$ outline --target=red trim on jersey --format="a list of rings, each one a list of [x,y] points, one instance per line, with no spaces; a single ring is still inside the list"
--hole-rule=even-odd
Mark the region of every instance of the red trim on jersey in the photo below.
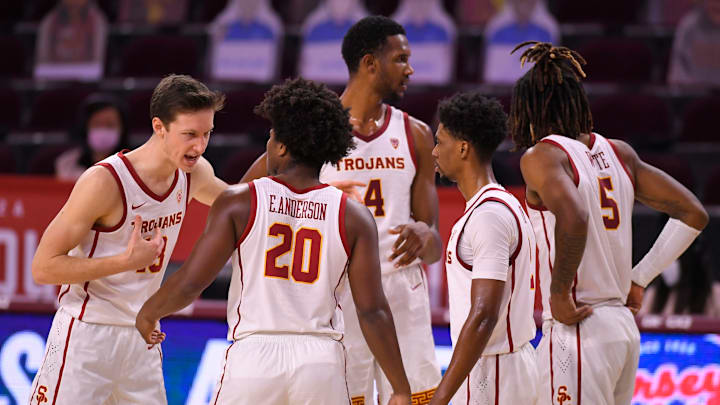
[[[509,204],[503,200],[495,197],[488,197],[479,204],[477,205],[479,206],[486,202],[491,201],[500,203],[504,205],[508,208],[515,218],[518,229],[518,243],[515,250],[510,257],[510,262],[512,265],[519,254],[522,247],[522,243],[523,239],[522,231],[518,216]]]
[[[241,318],[240,311],[240,307],[242,300],[242,293],[244,289],[243,270],[240,254],[239,250],[238,253],[238,263],[240,271],[241,282],[240,301],[237,307],[237,311],[238,319],[235,326],[234,325],[232,336],[232,337],[234,341],[235,337],[236,330],[239,325]]]
[[[70,324],[68,328],[67,339],[66,337],[66,342],[63,354],[63,358],[60,369],[57,383],[56,383],[54,395],[52,404],[54,405],[56,403],[60,386],[61,384],[63,373],[66,360],[70,337],[75,318],[71,318]]]
[[[577,383],[578,387],[577,394],[577,405],[581,405],[581,348],[580,327],[580,323],[576,323],[576,335],[577,347],[578,369],[578,378]]]
[[[547,143],[555,146],[559,148],[565,152],[571,165],[573,172],[573,178],[576,188],[579,184],[579,173],[568,151],[559,143],[553,140],[549,139],[543,139],[539,142]]]
[[[251,198],[250,215],[247,223],[241,236],[236,244],[236,248],[239,250],[241,244],[246,238],[253,226],[256,218],[257,204],[257,192],[255,187],[254,182],[248,182],[248,186],[251,193]],[[240,251],[238,251],[238,257],[240,257]]]
[[[63,297],[69,290],[71,286],[72,285],[68,284],[67,287],[64,292],[61,292],[58,297],[58,303],[60,303],[60,302]]]
[[[518,229],[520,230],[520,225],[517,217],[510,207],[503,201],[499,199],[491,197],[483,201],[476,205],[475,204],[486,192],[491,191],[502,191],[511,194],[505,190],[499,188],[491,187],[482,192],[471,204],[469,208],[464,212],[462,216],[455,221],[455,225],[466,214],[471,210],[475,209],[488,200],[501,202],[508,207],[515,217],[518,224]],[[462,260],[459,254],[459,243],[464,233],[465,223],[461,229],[456,243],[455,254],[458,261],[466,270],[472,270],[472,266],[468,264]],[[519,240],[518,247],[509,260],[513,261],[519,252],[519,247],[521,246],[521,237]],[[520,231],[520,237],[523,236],[521,231]]]
[[[589,135],[589,143],[588,148],[591,149],[592,149],[595,143],[596,139],[596,134],[591,132]]]
[[[118,155],[125,165],[133,178],[138,185],[147,195],[156,200],[160,202],[164,201],[171,193],[175,187],[177,183],[178,179],[178,175],[179,169],[175,169],[174,178],[171,185],[167,191],[163,195],[159,195],[153,192],[143,181],[135,170],[131,163],[123,153],[124,152],[118,152]]]
[[[409,117],[407,113],[403,111],[403,116],[406,135],[409,150],[413,163],[417,169],[417,162],[416,153],[413,134],[412,133],[412,129],[410,123]]]
[[[552,343],[552,338],[553,326],[551,325],[550,335],[549,350],[550,372],[550,377],[551,395],[551,399],[550,403],[553,404],[554,402],[554,374],[553,370]]]
[[[345,222],[347,194],[342,193],[340,204],[339,213],[339,231],[341,240],[346,253],[349,259],[351,255],[351,251],[350,247],[347,242],[346,237],[346,229]]]
[[[224,368],[223,369],[223,373],[221,377],[220,383],[217,394],[215,398],[214,405],[216,405],[221,391],[222,385],[224,379],[224,375],[227,367],[227,362],[229,351],[234,343],[234,341],[233,341],[226,351],[225,362]]]
[[[322,183],[308,188],[302,189],[298,189],[280,179],[273,176],[269,176],[268,178],[286,187],[291,191],[296,194],[304,194],[308,192],[324,188],[330,185]]]
[[[186,207],[189,206],[190,201],[190,193],[191,177],[191,173],[186,173],[186,184],[187,188],[186,197]]]
[[[537,205],[530,203],[526,198],[526,204],[528,207],[533,209],[537,211],[547,211],[548,209],[543,205]]]
[[[535,284],[536,292],[539,296],[539,301],[542,305],[542,297],[541,280],[540,271],[539,252],[539,248],[536,242],[535,268]]]
[[[500,376],[499,369],[499,356],[500,355],[496,354],[496,370],[495,389],[495,405],[499,405],[499,395],[500,397],[499,380]]]
[[[515,264],[513,261],[511,272],[511,291],[508,302],[507,310],[506,323],[506,327],[508,336],[509,350],[512,353],[514,350],[514,346],[512,337],[510,317],[511,309],[511,302],[514,290],[515,282]]]
[[[123,215],[119,222],[115,226],[107,227],[97,225],[93,225],[92,230],[102,232],[113,232],[119,229],[124,223],[126,219],[127,215],[127,203],[123,185],[114,167],[107,163],[98,163],[97,165],[105,168],[110,171],[116,182],[119,188],[120,193],[123,205]]]
[[[471,404],[470,403],[471,396],[470,383],[470,377],[472,373],[472,370],[470,374],[468,374],[467,381],[467,394],[466,401],[467,405]]]
[[[82,320],[84,315],[87,304],[89,300],[89,294],[88,289],[90,281],[86,281],[83,288],[86,295],[78,319]],[[88,258],[92,258],[96,249],[99,236],[99,231],[96,231],[92,247],[88,256]]]
[[[353,131],[353,135],[358,138],[366,142],[370,142],[383,134],[389,125],[392,114],[392,110],[390,105],[386,105],[385,118],[382,126],[377,130],[373,133],[369,135],[364,135],[354,130]]]
[[[89,281],[86,281],[84,285],[84,291],[86,294],[78,319],[82,321],[86,308],[87,304],[89,300],[89,292],[88,294]]]
[[[620,154],[618,152],[616,147],[613,142],[608,139],[609,140],[607,140],[621,165],[622,166],[630,181],[633,186],[633,190],[635,190],[635,182],[628,168]]]
[[[333,291],[333,296],[335,300],[336,304],[336,307],[340,309],[342,313],[342,309],[340,305],[336,295],[337,289],[340,285],[341,281],[342,281],[345,274],[348,270],[349,266],[349,256],[348,258],[348,262],[347,260],[343,270]],[[334,331],[334,326],[332,321],[332,317],[331,315],[330,322],[331,327]]]
[[[344,366],[345,374],[344,374],[346,389],[348,399],[351,399],[350,395],[349,388],[347,380],[347,358],[346,349],[342,341],[338,343],[340,343],[343,349],[344,362]]]
[[[552,274],[553,270],[553,267],[551,255],[551,247],[548,235],[546,223],[544,215],[541,211],[540,213],[543,225],[543,229],[546,242],[548,250],[548,262],[550,274]]]

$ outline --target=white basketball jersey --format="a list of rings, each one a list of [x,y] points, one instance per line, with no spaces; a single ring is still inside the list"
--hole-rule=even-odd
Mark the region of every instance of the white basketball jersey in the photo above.
[[[339,341],[343,334],[342,315],[338,304],[350,252],[349,247],[345,242],[345,227],[344,223],[346,198],[340,190],[325,184],[299,191],[271,176],[248,183],[252,194],[251,216],[232,257],[233,273],[229,293],[227,315],[229,327],[228,340],[236,340],[254,333],[303,333],[327,335]]]
[[[507,277],[500,307],[499,318],[482,355],[500,354],[514,352],[535,337],[536,327],[533,319],[535,286],[533,279],[536,265],[536,244],[532,226],[519,201],[500,185],[491,183],[482,188],[466,205],[466,210],[453,226],[447,248],[445,260],[448,282],[451,336],[454,346],[471,308],[472,264],[462,260],[458,254],[458,245],[463,234],[483,232],[483,229],[469,229],[466,224],[472,213],[486,204],[501,203],[513,214],[518,228],[517,241],[513,246],[507,246],[510,250]],[[487,235],[489,239],[494,235]]]
[[[149,189],[138,175],[128,159],[121,152],[98,163],[112,173],[118,185],[123,204],[123,215],[118,224],[110,228],[95,226],[84,238],[80,244],[69,252],[69,256],[96,258],[116,255],[125,252],[132,233],[135,215],[140,215],[142,219],[141,237],[149,238],[153,236],[155,228],[160,228],[164,244],[162,252],[154,264],[142,269],[129,269],[124,272],[78,284],[62,285],[58,299],[60,307],[79,320],[92,323],[133,326],[137,313],[148,298],[158,290],[178,236],[188,203],[190,175],[176,169],[172,184],[164,195],[157,195]]]
[[[398,236],[390,234],[389,230],[397,226],[411,222],[411,189],[416,173],[414,142],[407,113],[387,105],[384,123],[378,131],[371,135],[367,136],[354,132],[356,147],[347,157],[340,160],[337,165],[327,164],[322,167],[320,174],[321,182],[328,183],[343,180],[352,180],[365,183],[366,187],[362,192],[365,204],[374,216],[378,229],[381,270],[383,274],[396,270],[389,258],[391,249]],[[421,263],[419,259],[411,263],[407,267]]]
[[[574,180],[583,202],[588,210],[588,229],[585,250],[577,272],[572,291],[575,301],[592,305],[625,304],[631,283],[632,255],[632,212],[634,204],[634,185],[629,174],[613,144],[599,134],[592,133],[590,137],[590,147],[577,140],[558,135],[551,135],[540,140],[562,149],[567,155],[574,172]],[[552,213],[544,208],[528,204],[528,211],[538,242],[538,279],[541,289],[544,319],[551,319],[549,300],[551,276],[555,253],[554,239],[556,218]]]

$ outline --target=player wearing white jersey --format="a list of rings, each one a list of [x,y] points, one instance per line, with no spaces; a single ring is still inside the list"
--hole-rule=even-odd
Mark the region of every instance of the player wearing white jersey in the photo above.
[[[228,338],[233,342],[227,350],[222,375],[213,398],[213,404],[320,404],[333,405],[350,403],[345,374],[345,357],[343,345],[343,315],[350,310],[339,305],[338,299],[347,276],[363,333],[373,353],[388,376],[393,389],[388,404],[410,405],[410,388],[404,370],[391,313],[381,287],[376,227],[368,210],[333,187],[320,183],[318,175],[323,163],[341,160],[353,146],[348,115],[336,95],[322,85],[296,78],[270,90],[256,112],[271,121],[272,127],[267,145],[267,172],[273,176],[230,188],[220,196],[211,209],[207,227],[188,260],[139,311],[136,326],[149,344],[163,341],[164,335],[155,328],[159,319],[188,305],[215,277],[232,254],[233,272],[228,303]]]
[[[35,282],[47,284],[62,284],[58,299],[59,307],[49,334],[45,356],[34,380],[30,404],[76,404],[80,403],[127,404],[166,404],[160,349],[148,350],[145,343],[133,327],[137,312],[145,301],[160,285],[189,203],[192,198],[209,205],[227,185],[215,177],[209,163],[202,158],[213,126],[214,113],[222,107],[224,97],[190,77],[173,75],[161,80],[153,94],[150,109],[154,134],[144,145],[130,152],[115,154],[87,170],[79,179],[66,203],[44,232],[33,261],[32,270]]]
[[[427,125],[399,110],[384,104],[383,100],[403,97],[413,70],[409,63],[410,49],[403,27],[390,19],[379,15],[361,19],[349,29],[343,41],[343,57],[349,69],[350,79],[340,98],[344,106],[350,110],[356,149],[335,166],[328,164],[323,167],[319,179],[343,189],[365,204],[373,213],[378,229],[384,288],[397,326],[401,351],[413,394],[413,403],[428,404],[440,379],[440,371],[435,358],[427,283],[420,262],[433,263],[441,259],[442,247],[437,228],[438,216],[438,200],[435,188],[432,158],[432,134]],[[373,393],[375,384],[382,404],[390,394],[390,386],[364,340],[358,322],[353,315],[351,296],[346,294],[341,297],[341,306],[350,310],[345,312],[346,335],[344,340],[348,354],[348,384],[354,405],[374,402]],[[264,159],[260,158],[241,181],[247,181],[261,176]]]
[[[639,310],[644,286],[687,248],[708,222],[707,213],[692,193],[665,173],[641,161],[632,148],[622,141],[610,140],[592,132],[592,118],[587,98],[581,83],[583,58],[574,51],[544,43],[533,43],[520,60],[536,63],[517,83],[514,90],[510,121],[513,140],[520,147],[529,147],[521,159],[521,169],[527,185],[526,198],[538,241],[539,254],[538,283],[541,287],[543,306],[543,337],[538,348],[538,363],[540,378],[538,404],[578,405],[582,403],[627,405],[631,403],[639,355],[639,333],[632,314]],[[633,270],[631,259],[631,222],[633,205],[636,200],[671,216],[654,247]]]
[[[528,342],[536,336],[533,315],[535,284],[536,243],[531,224],[519,201],[495,181],[491,164],[494,151],[507,136],[506,117],[501,105],[476,93],[459,93],[439,105],[440,124],[436,136],[437,143],[433,151],[437,173],[455,182],[466,201],[466,210],[453,226],[445,257],[449,293],[451,337],[454,349],[450,364],[432,400],[431,405],[447,405],[452,397],[453,405],[486,404],[533,404],[536,397],[537,372],[534,347]]]

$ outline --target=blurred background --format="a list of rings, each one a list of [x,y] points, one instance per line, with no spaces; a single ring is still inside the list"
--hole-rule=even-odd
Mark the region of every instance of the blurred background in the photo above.
[[[343,35],[354,22],[368,14],[388,15],[405,25],[412,52],[410,62],[415,70],[406,95],[396,105],[435,128],[437,101],[460,90],[479,90],[509,106],[512,84],[524,71],[510,49],[525,40],[548,41],[575,49],[587,60],[585,87],[590,98],[596,133],[630,142],[643,159],[669,173],[699,196],[711,215],[710,225],[688,251],[648,288],[642,317],[637,318],[643,333],[643,358],[638,376],[638,403],[708,403],[718,388],[681,393],[681,380],[693,373],[716,370],[720,348],[720,278],[720,32],[720,0],[33,0],[2,0],[0,12],[0,309],[0,405],[15,404],[39,365],[56,298],[57,287],[35,285],[30,276],[30,262],[41,233],[65,201],[75,179],[92,164],[121,149],[139,146],[150,136],[149,98],[159,79],[170,73],[189,74],[228,94],[226,109],[216,114],[214,132],[205,155],[223,180],[235,184],[264,149],[268,125],[251,111],[272,84],[297,75],[325,82],[340,93],[348,74],[339,52]],[[188,322],[207,323],[207,339],[189,335],[186,344],[195,338],[197,349],[180,348],[173,357],[172,338],[167,342],[168,359],[184,360],[188,371],[169,375],[168,393],[172,403],[204,403],[205,388],[214,382],[215,352],[222,353],[224,304],[230,273],[228,269],[188,312],[192,317],[168,322],[188,334]],[[447,354],[447,299],[442,264],[428,268],[433,316],[441,353]],[[646,253],[667,219],[638,205],[633,218],[635,263]],[[493,163],[498,180],[522,196],[519,155],[507,141]],[[206,208],[193,203],[169,271],[183,262],[204,225]],[[439,184],[441,233],[445,239],[465,203],[454,188]],[[678,391],[667,395],[649,388],[666,375],[677,383]]]

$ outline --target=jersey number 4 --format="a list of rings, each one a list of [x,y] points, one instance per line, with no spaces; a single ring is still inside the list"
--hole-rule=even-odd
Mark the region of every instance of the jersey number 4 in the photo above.
[[[605,177],[603,178],[598,178],[601,206],[604,209],[610,210],[610,215],[603,215],[603,222],[606,229],[611,230],[615,230],[618,228],[620,221],[620,216],[617,202],[606,193],[613,190],[613,186],[611,177]]]
[[[288,224],[275,223],[268,229],[268,236],[281,238],[281,243],[266,251],[265,266],[265,277],[289,279],[290,273],[296,282],[312,284],[318,279],[322,241],[322,235],[318,230],[310,228],[300,228],[296,233]],[[279,266],[276,259],[292,251],[291,270],[288,265]],[[308,253],[306,261],[306,249]]]
[[[374,217],[385,217],[384,206],[384,200],[382,194],[382,184],[380,179],[373,179],[369,182],[366,193],[364,197],[364,204],[368,207],[374,207]]]

